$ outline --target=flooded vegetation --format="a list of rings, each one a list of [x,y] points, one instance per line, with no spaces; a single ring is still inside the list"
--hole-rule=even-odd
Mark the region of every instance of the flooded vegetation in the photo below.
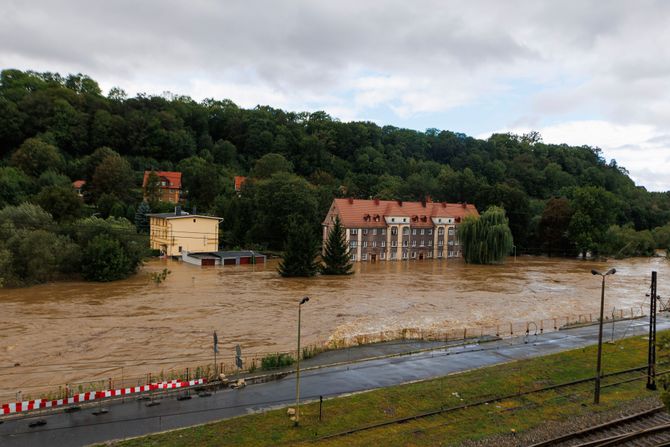
[[[617,267],[617,274],[607,280],[606,311],[645,307],[651,270],[659,271],[659,294],[664,295],[664,280],[670,273],[669,262],[662,258],[637,258],[604,263],[537,257],[522,257],[497,266],[467,265],[460,261],[386,262],[356,265],[356,274],[350,276],[282,279],[277,273],[275,261],[264,265],[203,268],[172,261],[150,261],[138,275],[126,280],[110,283],[63,282],[22,289],[0,289],[0,378],[0,401],[12,400],[19,389],[26,396],[39,387],[114,377],[138,377],[177,365],[202,364],[211,360],[213,330],[219,333],[220,357],[231,358],[238,343],[245,354],[294,350],[298,300],[305,295],[311,299],[303,308],[303,344],[325,342],[332,338],[412,327],[438,329],[501,324],[598,312],[600,280],[589,273],[592,268]],[[150,280],[150,272],[161,272],[166,266],[173,272],[161,286]]]

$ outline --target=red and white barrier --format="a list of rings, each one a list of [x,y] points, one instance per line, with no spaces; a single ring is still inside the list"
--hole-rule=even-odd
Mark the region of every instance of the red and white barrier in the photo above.
[[[5,415],[39,409],[53,408],[100,399],[127,395],[151,391],[173,389],[195,386],[204,384],[207,380],[202,378],[188,381],[180,381],[176,380],[120,389],[100,391],[95,391],[77,394],[64,399],[51,400],[41,399],[5,404],[2,405],[0,414]]]

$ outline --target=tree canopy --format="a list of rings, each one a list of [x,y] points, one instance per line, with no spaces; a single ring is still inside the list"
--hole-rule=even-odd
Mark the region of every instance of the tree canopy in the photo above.
[[[448,201],[474,203],[481,212],[491,206],[504,207],[518,252],[572,256],[577,253],[613,254],[621,248],[608,243],[608,238],[650,231],[656,247],[668,246],[664,231],[656,230],[670,223],[670,193],[649,192],[633,183],[626,170],[613,160],[606,160],[598,147],[545,144],[539,134],[495,134],[487,139],[477,139],[455,131],[435,129],[417,131],[363,121],[341,122],[322,111],[306,112],[287,111],[264,105],[245,109],[224,98],[199,101],[175,94],[127,96],[119,87],[103,93],[96,81],[83,74],[62,75],[9,69],[0,72],[0,208],[16,206],[26,202],[43,204],[60,223],[91,215],[123,217],[132,221],[144,198],[141,187],[144,170],[181,170],[186,209],[223,216],[222,245],[243,247],[281,250],[289,219],[298,215],[316,233],[334,197]],[[83,202],[79,208],[63,190],[74,180],[85,180]],[[234,191],[233,176],[247,176],[242,192]],[[66,205],[61,212],[51,204],[50,196]],[[157,212],[164,205],[150,205]],[[614,225],[626,231],[611,230]]]
[[[490,264],[501,263],[511,251],[513,246],[513,237],[503,208],[492,206],[485,211],[481,216],[467,216],[459,228],[459,237],[463,250],[463,255],[467,263],[482,264]]]

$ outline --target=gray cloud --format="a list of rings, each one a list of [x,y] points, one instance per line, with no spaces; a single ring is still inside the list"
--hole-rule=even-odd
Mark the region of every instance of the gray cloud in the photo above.
[[[576,118],[606,120],[618,125],[649,125],[664,135],[670,116],[670,1],[640,0],[535,2],[528,0],[436,1],[293,1],[147,0],[139,1],[65,0],[4,1],[0,22],[0,67],[88,73],[107,88],[118,84],[132,94],[138,92],[159,93],[168,90],[196,97],[228,97],[247,107],[260,103],[295,109],[324,109],[344,119],[375,119],[371,112],[379,109],[401,121],[413,116],[428,117],[424,127],[445,127],[438,114],[465,106],[474,107],[502,101],[508,91],[521,100],[510,106],[505,121],[482,123],[482,132],[505,127],[540,126]]]

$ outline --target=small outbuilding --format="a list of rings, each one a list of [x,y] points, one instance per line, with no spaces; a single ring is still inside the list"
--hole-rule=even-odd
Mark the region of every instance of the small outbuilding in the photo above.
[[[182,253],[182,260],[193,265],[205,266],[226,265],[235,265],[264,264],[266,261],[266,256],[260,253],[250,250],[244,251],[223,251],[209,252],[187,253]]]

